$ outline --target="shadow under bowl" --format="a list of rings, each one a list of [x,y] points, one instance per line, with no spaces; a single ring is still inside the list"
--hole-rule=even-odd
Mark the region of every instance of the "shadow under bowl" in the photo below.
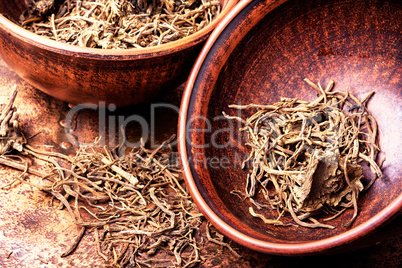
[[[97,49],[74,46],[51,40],[33,33],[24,29],[15,23],[19,21],[19,17],[26,8],[24,0],[10,1],[0,0],[0,55],[13,71],[30,84],[53,97],[75,104],[86,103],[97,103],[102,101],[120,106],[126,106],[151,101],[160,93],[165,93],[185,82],[193,64],[209,34],[235,5],[238,1],[220,0],[222,11],[212,23],[192,35],[176,41],[150,48],[138,49]]]
[[[401,1],[358,0],[291,0],[285,1],[251,0],[242,1],[214,31],[200,55],[191,74],[183,96],[179,124],[179,149],[184,175],[189,191],[200,209],[217,229],[240,244],[262,252],[283,255],[319,254],[333,252],[359,242],[396,217],[402,209],[401,151],[402,107],[402,5]],[[339,217],[329,222],[335,229],[313,229],[297,226],[276,226],[264,224],[262,220],[251,216],[249,212],[250,202],[233,195],[232,191],[245,192],[248,169],[241,169],[242,161],[247,157],[249,149],[244,143],[237,124],[232,125],[222,116],[222,112],[237,116],[237,111],[227,107],[232,104],[271,104],[279,101],[281,97],[295,98],[312,101],[317,95],[304,81],[304,77],[325,87],[332,78],[335,82],[335,90],[344,91],[348,90],[360,99],[372,91],[376,92],[369,102],[368,108],[378,123],[379,139],[381,150],[378,159],[386,158],[383,168],[383,177],[377,180],[367,192],[362,193],[358,201],[359,213],[351,228],[342,225],[352,217],[353,209],[349,209]],[[275,210],[257,210],[267,218],[276,219],[278,215]],[[371,179],[366,173],[365,184]],[[285,215],[285,219],[291,220],[291,216]]]

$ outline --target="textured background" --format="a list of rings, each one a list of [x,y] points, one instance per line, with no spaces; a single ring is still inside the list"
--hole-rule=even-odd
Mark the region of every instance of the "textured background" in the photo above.
[[[84,236],[75,253],[65,258],[59,257],[73,242],[80,229],[71,221],[67,212],[50,206],[50,196],[26,184],[16,183],[13,187],[0,190],[0,267],[105,267],[102,259],[96,254],[95,245],[90,231]],[[200,263],[199,267],[293,267],[302,265],[334,267],[397,267],[402,265],[402,216],[399,216],[385,228],[366,241],[356,245],[356,249],[334,255],[318,256],[289,257],[271,256],[251,251],[227,239],[226,240],[243,258],[237,258],[228,249],[209,242],[205,243],[202,252],[209,257]],[[54,99],[35,89],[22,80],[0,59],[0,103],[4,103],[15,85],[20,89],[15,103],[20,115],[20,122],[29,141],[35,148],[72,154],[74,148],[68,148],[67,137],[61,121],[69,111],[68,104]],[[149,120],[155,115],[156,120],[155,129],[150,134],[158,142],[166,139],[176,132],[177,119],[178,113],[172,108],[158,110],[152,115],[150,103],[138,106],[115,110],[111,117],[138,115]],[[89,109],[78,114],[75,130],[71,133],[81,142],[90,142],[100,134],[109,138],[106,142],[114,143],[113,138],[117,138],[116,133],[99,133],[103,128],[99,126],[98,113]],[[0,187],[11,182],[14,176],[18,176],[21,172],[0,166]],[[183,86],[159,100],[175,107],[179,107]],[[128,140],[135,143],[142,132],[136,125],[128,125],[127,130]],[[36,177],[30,175],[29,180],[33,183],[39,183]]]

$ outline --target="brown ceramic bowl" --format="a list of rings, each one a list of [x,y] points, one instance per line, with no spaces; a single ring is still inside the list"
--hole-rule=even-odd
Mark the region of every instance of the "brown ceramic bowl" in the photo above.
[[[0,29],[0,55],[9,66],[21,77],[29,83],[48,94],[62,100],[75,104],[87,102],[96,103],[103,101],[120,106],[124,106],[149,101],[159,93],[176,87],[183,83],[187,78],[192,66],[204,43],[210,33],[216,26],[235,5],[238,0],[219,0],[223,7],[221,14],[210,25],[190,36],[174,42],[151,48],[119,50],[108,50],[84,48],[65,44],[47,39],[30,32],[12,22],[18,20],[20,15],[26,8],[23,0],[8,1],[0,0]]]
[[[398,215],[402,207],[401,153],[402,149],[402,5],[400,1],[369,0],[365,1],[345,0],[283,0],[279,1],[263,0],[246,0],[241,2],[230,13],[211,35],[194,66],[183,96],[179,125],[179,150],[186,182],[191,195],[203,213],[221,232],[241,244],[262,252],[285,255],[318,254],[338,251],[347,246],[354,245],[376,231]],[[281,96],[309,100],[315,99],[316,93],[303,81],[304,77],[325,86],[332,78],[335,82],[335,90],[345,91],[346,87],[361,100],[370,90],[377,92],[367,105],[378,122],[379,138],[382,152],[378,159],[386,158],[383,168],[384,177],[376,181],[372,188],[362,194],[358,201],[359,215],[351,227],[342,226],[352,217],[353,209],[347,211],[339,217],[329,222],[335,229],[312,229],[294,226],[278,227],[267,225],[250,215],[248,211],[250,203],[229,192],[236,190],[245,192],[247,170],[242,170],[241,163],[248,151],[236,127],[231,133],[229,121],[222,118],[222,110],[229,114],[237,114],[227,105],[241,103],[270,104],[279,101]],[[268,218],[276,218],[276,212],[258,210]],[[292,221],[290,215],[284,218]]]

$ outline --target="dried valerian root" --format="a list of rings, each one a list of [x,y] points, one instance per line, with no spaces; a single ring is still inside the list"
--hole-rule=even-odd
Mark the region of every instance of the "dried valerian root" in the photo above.
[[[241,258],[241,255],[236,252],[230,245],[230,244],[223,241],[224,240],[224,236],[221,234],[215,231],[216,233],[216,238],[212,237],[210,230],[211,223],[207,223],[206,226],[206,234],[208,241],[209,241],[216,244],[226,248],[230,250],[233,254],[235,256],[238,258]]]
[[[213,21],[221,11],[220,1],[214,0],[137,0],[133,1],[127,0],[26,0],[28,9],[20,16],[21,26],[39,35],[48,37],[54,40],[74,45],[93,48],[113,49],[140,48],[151,47],[171,42],[188,36],[200,30]]]
[[[15,87],[10,95],[9,99],[7,103],[0,106],[0,164],[10,166],[25,172],[19,176],[9,183],[0,186],[0,189],[7,189],[11,187],[15,183],[21,180],[23,176],[29,169],[26,163],[18,163],[13,159],[6,155],[13,151],[17,151],[22,152],[24,147],[23,147],[26,143],[26,139],[19,127],[18,118],[18,114],[16,109],[13,105],[18,92],[17,88]],[[36,175],[42,174],[39,171]]]
[[[18,93],[17,88],[14,88],[11,94],[8,102],[6,105],[2,105],[1,109],[0,118],[0,155],[3,155],[10,152],[10,151],[14,150],[23,151],[23,146],[26,142],[26,140],[19,128],[18,118],[18,114],[15,108],[13,107],[14,101]]]
[[[98,150],[94,147],[80,148],[75,157],[71,158],[63,166],[50,162],[53,167],[53,171],[43,178],[41,189],[53,195],[69,213],[74,223],[83,227],[82,232],[89,229],[94,231],[98,252],[110,266],[117,267],[128,265],[147,266],[161,265],[166,266],[191,266],[201,261],[199,249],[202,242],[197,233],[202,221],[202,215],[198,210],[185,189],[181,185],[180,167],[176,155],[168,145],[169,140],[156,150],[148,150],[143,146],[134,149],[124,157],[118,157],[116,152],[105,148]],[[31,148],[27,152],[37,158],[48,154]],[[63,256],[69,255],[73,251],[68,249]],[[76,248],[76,242],[72,247]]]
[[[30,8],[31,12],[35,13],[40,16],[42,16],[44,15],[53,9],[54,9],[58,1],[59,2],[61,1],[59,0],[25,0],[25,3],[28,8]]]
[[[212,238],[207,225],[206,239],[200,231],[200,227],[205,220],[187,192],[184,186],[177,154],[169,145],[174,137],[162,143],[158,148],[151,150],[141,146],[133,149],[122,157],[118,149],[99,148],[96,142],[90,146],[79,148],[74,157],[58,153],[38,150],[27,144],[18,123],[16,110],[13,105],[17,91],[13,90],[8,103],[1,108],[0,121],[1,147],[0,164],[23,171],[14,181],[0,188],[7,189],[16,181],[27,183],[54,196],[52,203],[58,201],[58,208],[67,210],[73,222],[82,227],[73,244],[60,257],[65,257],[72,254],[85,234],[93,233],[98,253],[110,267],[192,267],[204,259],[200,249],[207,240],[226,247],[236,254],[229,244],[224,243],[222,237]],[[49,163],[51,170],[47,173],[28,166],[28,162],[22,158],[27,156]],[[37,185],[23,177],[28,173],[38,176],[42,179]]]
[[[262,193],[266,202],[263,206],[271,208],[278,211],[278,219],[266,219],[262,214],[256,213],[251,206],[249,211],[253,216],[262,219],[266,224],[284,225],[280,219],[287,211],[298,225],[314,228],[318,227],[327,228],[334,228],[333,226],[319,222],[314,218],[323,213],[333,215],[323,220],[328,221],[340,215],[348,208],[354,208],[353,217],[343,225],[350,226],[358,215],[357,201],[361,192],[369,188],[377,178],[382,176],[381,168],[376,164],[376,158],[380,150],[377,138],[377,123],[366,107],[367,102],[374,92],[372,92],[361,101],[349,92],[331,91],[335,82],[331,81],[326,89],[305,79],[308,84],[319,92],[318,98],[311,102],[288,98],[281,98],[281,101],[270,105],[230,105],[235,109],[257,109],[248,119],[223,114],[229,119],[239,120],[244,126],[240,129],[247,134],[247,145],[252,149],[247,160],[252,162],[252,168],[247,177],[247,184],[244,195],[249,198],[252,203],[256,205],[254,198],[258,191]],[[364,178],[362,163],[368,165],[374,175],[370,182],[364,187],[362,180]],[[261,209],[262,205],[257,203],[257,208]]]
[[[125,157],[118,157],[115,151],[104,148],[100,150],[96,146],[79,148],[75,158],[55,153],[39,151],[26,144],[22,153],[47,162],[53,167],[49,173],[39,172],[9,158],[0,164],[27,171],[43,178],[39,184],[27,183],[53,195],[53,203],[58,199],[61,209],[66,209],[74,223],[82,227],[80,233],[73,244],[60,257],[71,255],[88,229],[95,237],[97,251],[110,267],[125,267],[129,265],[139,267],[169,266],[190,267],[202,261],[200,249],[204,241],[199,232],[203,217],[182,185],[182,178],[176,153],[167,144],[171,141],[167,141],[155,150],[148,150],[143,146],[134,149]]]

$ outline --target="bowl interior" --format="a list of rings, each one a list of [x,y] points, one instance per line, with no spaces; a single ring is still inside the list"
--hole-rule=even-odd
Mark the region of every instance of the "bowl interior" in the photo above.
[[[73,104],[88,103],[96,104],[102,101],[119,106],[126,106],[153,101],[165,95],[185,82],[192,67],[203,45],[211,32],[216,26],[236,4],[238,0],[219,0],[221,11],[212,22],[193,34],[177,40],[159,45],[145,48],[113,49],[103,49],[78,46],[56,41],[29,31],[18,25],[19,17],[26,8],[25,4],[26,0],[6,1],[2,0],[0,4],[0,55],[13,71],[34,87],[54,97]]]
[[[0,1],[0,13],[13,22],[19,25],[20,16],[27,8],[26,2],[30,2],[29,1],[23,0],[15,0],[11,2],[9,1]],[[222,7],[221,11],[222,10],[228,7],[232,9],[233,5],[239,0],[228,1],[230,0],[218,0]],[[234,3],[229,3],[232,2]]]
[[[221,6],[221,11],[212,22],[194,33],[183,38],[156,46],[139,49],[135,48],[123,49],[107,49],[91,48],[67,44],[49,39],[49,38],[41,36],[27,30],[20,26],[20,15],[27,10],[26,0],[16,0],[10,3],[7,1],[0,1],[0,26],[9,33],[16,36],[21,40],[17,42],[28,43],[32,46],[43,46],[47,49],[53,50],[57,50],[62,53],[78,53],[85,57],[99,57],[96,55],[102,55],[106,60],[115,59],[119,59],[124,60],[128,58],[132,59],[155,58],[165,55],[179,52],[196,47],[198,51],[211,32],[216,26],[237,3],[239,0],[218,0]],[[188,73],[191,68],[186,66],[184,73]],[[184,79],[178,79],[178,85],[182,84]],[[184,59],[188,56],[183,54]]]
[[[185,173],[190,190],[204,213],[219,229],[242,244],[246,244],[249,237],[253,238],[250,243],[269,242],[251,246],[263,251],[285,253],[280,249],[268,243],[280,243],[284,246],[327,239],[335,236],[339,237],[336,243],[328,244],[316,250],[323,250],[346,242],[348,233],[353,240],[374,230],[377,224],[384,223],[402,207],[401,197],[402,189],[400,163],[402,116],[402,5],[400,1],[376,1],[334,0],[314,1],[306,0],[272,1],[253,1],[232,13],[233,19],[215,33],[205,48],[186,90],[182,105],[185,109],[185,122],[181,121],[180,129],[185,128],[186,141],[185,145],[184,168],[190,168]],[[358,201],[359,215],[350,229],[341,225],[351,219],[353,208],[330,222],[336,229],[313,229],[295,226],[279,227],[268,225],[248,213],[251,203],[230,192],[235,191],[244,192],[248,170],[241,168],[242,161],[247,157],[249,150],[244,144],[244,136],[237,130],[239,126],[223,118],[222,111],[231,115],[237,115],[237,111],[229,108],[230,104],[270,104],[279,101],[281,97],[297,98],[310,101],[316,98],[316,93],[304,81],[304,77],[325,87],[331,78],[335,81],[335,91],[349,91],[361,99],[372,91],[376,92],[367,106],[378,122],[380,144],[382,151],[378,159],[386,158],[383,168],[384,177],[376,181],[370,190],[362,194]],[[278,215],[276,211],[266,209],[257,211],[267,218],[275,219]],[[248,115],[246,110],[242,115],[243,119]],[[292,219],[287,214],[284,219]]]
[[[24,0],[17,0],[13,1],[0,1],[0,13],[4,15],[9,19],[14,22],[18,22],[19,18],[23,11],[27,9],[26,5]]]

